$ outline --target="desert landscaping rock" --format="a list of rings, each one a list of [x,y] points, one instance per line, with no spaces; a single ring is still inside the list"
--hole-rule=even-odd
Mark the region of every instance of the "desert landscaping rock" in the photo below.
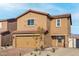
[[[39,55],[37,51],[36,55],[38,56],[79,56],[79,52],[78,54],[79,50],[78,48],[59,48],[54,52],[55,53],[51,52],[51,50],[46,51],[48,50],[45,51],[41,51],[41,54]],[[30,55],[30,53],[23,55],[26,56],[34,56],[34,54]]]
[[[1,50],[0,52],[0,56],[21,56],[25,54],[26,53],[28,53],[32,51],[32,49],[23,48],[19,49],[21,48],[12,48],[10,49]]]
[[[46,51],[46,49],[43,51],[38,50],[40,51],[34,51],[34,49],[20,48],[8,48],[10,49],[6,49],[0,50],[0,56],[79,56],[79,48],[55,48],[55,52],[53,52],[51,51],[53,50],[48,48]]]

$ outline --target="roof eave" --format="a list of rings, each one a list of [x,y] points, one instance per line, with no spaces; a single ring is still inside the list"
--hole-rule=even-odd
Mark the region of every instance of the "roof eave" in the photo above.
[[[70,22],[71,26],[72,24],[71,14],[64,14],[62,15],[50,16],[51,19],[63,18],[70,18]]]

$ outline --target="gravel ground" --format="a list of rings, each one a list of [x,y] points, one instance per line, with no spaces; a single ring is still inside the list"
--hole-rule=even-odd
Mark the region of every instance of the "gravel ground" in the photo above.
[[[23,48],[11,48],[7,49],[1,49],[0,52],[0,56],[79,56],[79,48],[56,48],[54,53],[53,50],[50,48],[48,48],[43,51],[39,51],[37,52],[38,51],[33,51],[33,49]]]
[[[0,56],[21,56],[25,54],[26,53],[28,53],[32,51],[32,49],[22,48],[9,48],[11,49],[6,49],[0,50]]]
[[[32,53],[32,56],[37,56],[35,55],[39,56],[79,56],[79,48],[58,48],[58,50],[57,48],[55,52],[52,52],[52,50],[48,50],[42,51],[40,52],[42,53],[38,52],[32,51],[33,55]],[[31,56],[31,53],[27,53],[29,54],[25,54],[25,56]],[[40,55],[38,54],[40,53]]]

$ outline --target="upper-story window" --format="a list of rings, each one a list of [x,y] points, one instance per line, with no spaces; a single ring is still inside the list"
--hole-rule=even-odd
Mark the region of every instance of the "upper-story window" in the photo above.
[[[27,24],[30,25],[34,25],[34,19],[28,19]]]
[[[2,23],[0,21],[0,30],[2,27]]]
[[[61,27],[61,19],[56,19],[56,27]]]

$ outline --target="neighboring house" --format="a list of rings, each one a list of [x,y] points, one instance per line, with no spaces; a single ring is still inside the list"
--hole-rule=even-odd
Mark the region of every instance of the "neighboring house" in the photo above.
[[[14,19],[9,19],[7,20],[0,20],[0,46],[5,47],[3,46],[8,46],[12,45],[12,37],[11,32],[15,30],[16,30],[16,20]]]
[[[14,19],[15,20],[9,21],[8,19],[7,23],[8,21],[8,27],[7,25],[8,29],[7,30],[9,31],[12,38],[13,46],[13,47],[20,48],[35,48],[50,47],[68,47],[68,38],[70,37],[71,33],[71,24],[72,26],[71,14],[67,14],[52,16],[47,13],[41,12],[40,11],[28,10],[28,11]],[[13,21],[13,25],[12,23]]]
[[[70,44],[72,40],[72,47],[75,48],[79,48],[79,35],[77,34],[72,34],[70,39],[71,41],[70,40]]]

